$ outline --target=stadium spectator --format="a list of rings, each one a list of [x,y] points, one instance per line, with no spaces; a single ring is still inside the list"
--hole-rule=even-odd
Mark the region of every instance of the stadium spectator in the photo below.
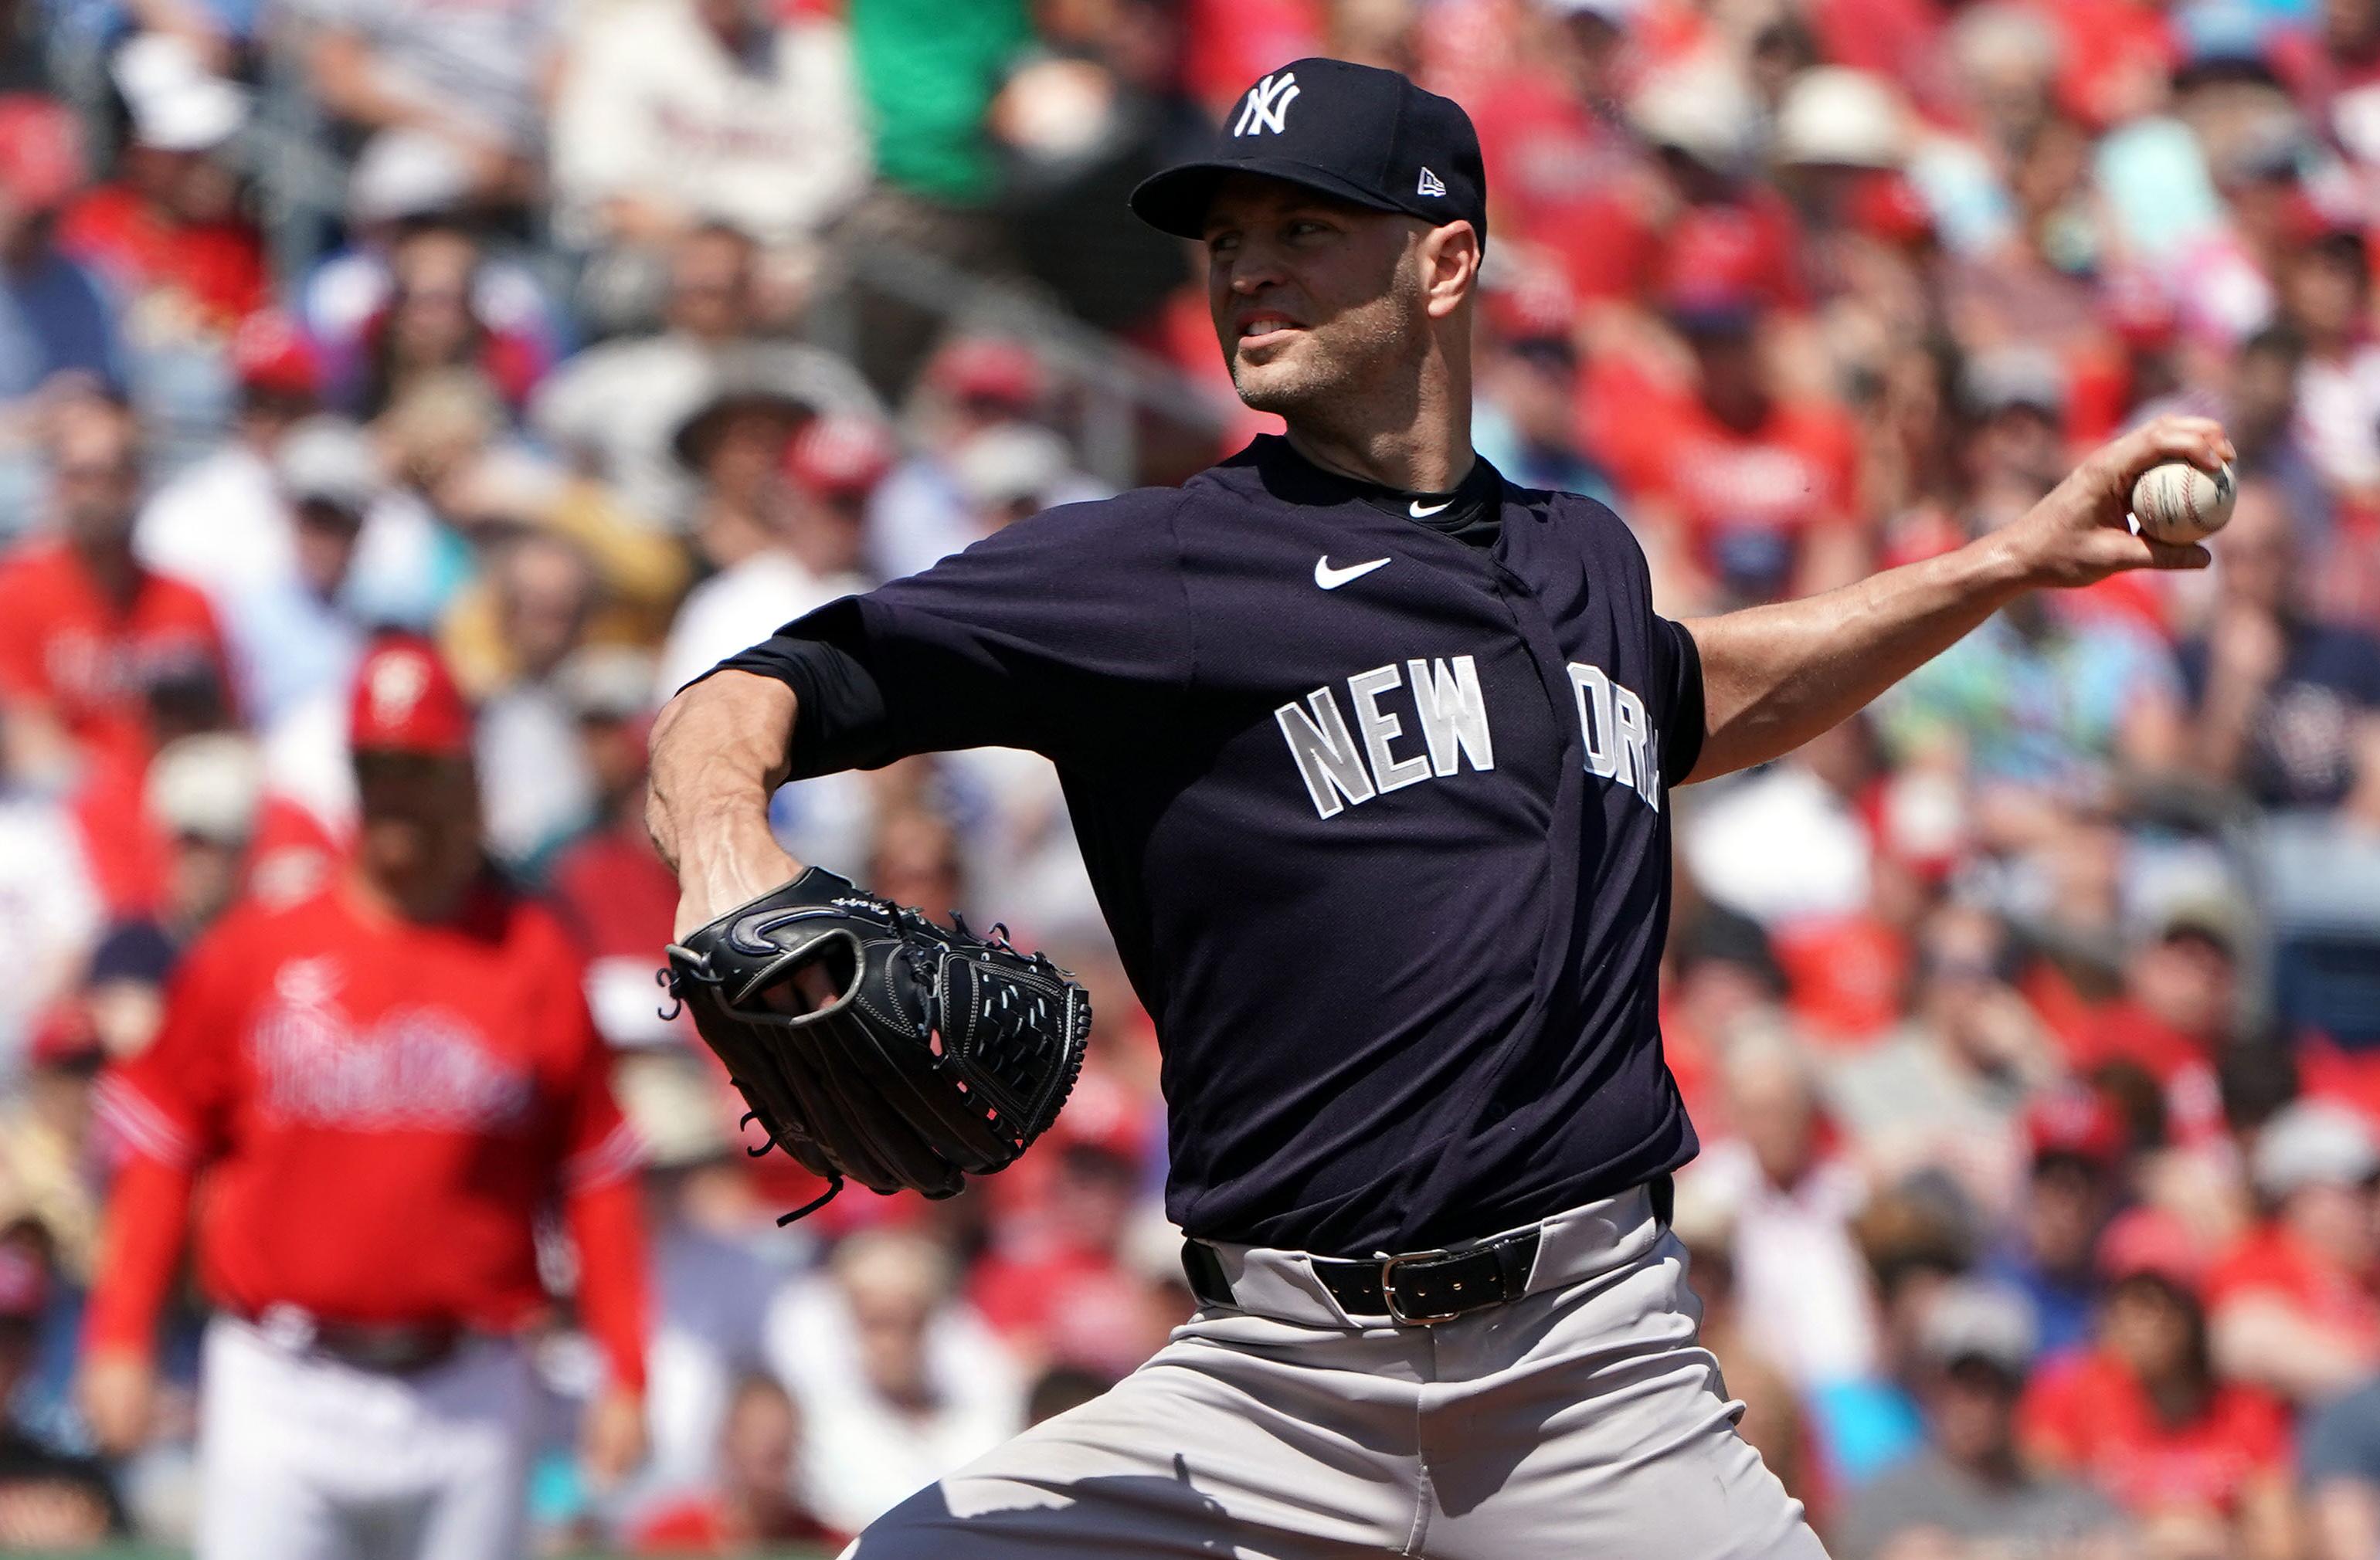
[[[119,374],[117,321],[95,276],[64,254],[55,242],[55,215],[80,182],[79,142],[74,121],[59,104],[42,96],[13,94],[0,101],[0,299],[8,308],[6,357],[0,357],[0,402],[17,402],[64,373],[79,373],[94,387],[115,384]]]
[[[89,399],[59,409],[50,443],[55,538],[25,545],[0,565],[0,696],[20,754],[47,750],[47,767],[91,765],[111,780],[128,777],[135,783],[153,744],[150,695],[173,680],[189,680],[228,695],[228,659],[216,617],[199,590],[141,565],[131,546],[142,471],[137,429],[128,412],[118,404]]]
[[[687,592],[662,651],[659,686],[672,691],[795,617],[865,586],[859,521],[866,497],[891,464],[891,440],[877,424],[863,418],[823,417],[808,420],[791,438],[777,441],[781,453],[765,467],[758,466],[778,431],[775,409],[756,404],[748,412],[714,414],[729,426],[710,435],[713,516],[704,534],[718,538],[720,570]],[[725,537],[749,533],[749,544],[725,542]]]
[[[2272,1211],[2252,1234],[2211,1270],[2207,1283],[2215,1356],[2228,1375],[2314,1403],[2340,1393],[2380,1367],[2380,1291],[2375,1291],[2375,1268],[2380,1266],[2380,1216],[2373,1187],[2380,1179],[2380,1146],[2368,1121],[2347,1107],[2308,1100],[2277,1114],[2258,1133],[2251,1164],[2257,1191]]]
[[[71,1552],[86,1550],[125,1530],[125,1515],[101,1465],[91,1457],[75,1455],[34,1437],[12,1418],[0,1425],[0,1530],[11,1548]],[[53,1282],[46,1244],[38,1227],[19,1221],[0,1235],[0,1401],[15,1405],[36,1365],[41,1336],[39,1322],[48,1303]]]
[[[1774,259],[1760,230],[1729,208],[1694,208],[1663,238],[1671,272],[1660,284],[1667,320],[1692,349],[1691,389],[1680,394],[1639,369],[1618,368],[1581,401],[1594,447],[1652,526],[1673,529],[1686,554],[1667,559],[1680,598],[1718,606],[1829,587],[1856,576],[1869,557],[1861,526],[1855,433],[1840,410],[1782,384],[1763,357],[1758,336],[1763,312],[1777,284],[1765,271]]]
[[[2216,600],[2207,632],[2184,643],[2179,651],[2181,674],[2192,699],[2194,724],[2187,752],[2212,780],[2242,787],[2264,807],[2323,808],[2337,805],[2357,780],[2357,753],[2368,728],[2380,720],[2380,641],[2365,629],[2321,621],[2306,610],[2311,593],[2300,562],[2297,532],[2280,490],[2265,481],[2244,484],[2225,537]]]
[[[795,1502],[791,1492],[801,1483],[796,1455],[801,1440],[799,1410],[783,1387],[767,1376],[749,1376],[737,1383],[721,1433],[718,1455],[720,1476],[717,1487],[660,1509],[637,1524],[629,1541],[633,1554],[662,1555],[736,1555],[759,1548],[795,1545],[840,1546],[847,1537],[829,1529]]]
[[[2005,924],[1985,910],[1951,903],[1936,910],[1918,935],[1917,986],[1911,1020],[1899,1034],[1847,1059],[1834,1073],[1828,1098],[1865,1171],[1879,1184],[1891,1184],[1928,1170],[1950,1178],[1978,1207],[1997,1218],[2018,1204],[2023,1165],[2022,1118],[2031,1094],[2054,1076],[2057,1061],[2051,1037],[2013,985],[2017,959]]]
[[[2314,1560],[2344,1560],[2372,1552],[2380,1542],[2380,1383],[2367,1383],[2319,1410],[2307,1424],[2299,1449],[2299,1470],[2308,1495],[2308,1547]]]
[[[632,255],[662,247],[706,222],[728,224],[755,239],[780,262],[816,264],[807,248],[864,192],[869,167],[846,35],[841,23],[817,14],[782,15],[751,0],[638,0],[587,18],[573,39],[553,109],[552,152],[555,221],[570,241],[586,248]]]
[[[246,317],[230,337],[229,357],[237,384],[237,402],[228,438],[157,489],[142,507],[135,538],[139,557],[150,567],[200,586],[237,635],[235,599],[249,589],[285,583],[296,569],[296,541],[289,507],[274,484],[273,461],[284,439],[317,405],[321,374],[317,355],[287,316],[268,308]]]
[[[2165,1135],[2176,1142],[2204,1142],[2220,1131],[2221,1100],[2216,1063],[2238,1037],[2239,917],[2226,903],[2214,898],[2189,897],[2167,908],[2149,936],[2137,940],[2125,961],[2122,996],[2097,1009],[2073,1044],[2072,1065],[2089,1074],[2115,1066],[2138,1069],[2163,1093]]]
[[[966,334],[944,344],[927,363],[912,398],[908,416],[914,453],[879,488],[869,515],[876,574],[888,579],[916,573],[983,535],[985,528],[957,467],[958,456],[985,434],[1036,427],[1051,393],[1047,372],[1030,346],[1014,339]],[[994,486],[1014,482],[1009,473],[1024,466],[1014,456],[1021,452],[1037,464],[1032,479],[1053,483],[1052,502],[1099,496],[1100,490],[1050,470],[1047,441],[1004,440],[989,447]]]
[[[1070,1128],[1050,1130],[1054,1159],[1027,1203],[994,1226],[992,1245],[970,1276],[969,1299],[1028,1369],[1059,1363],[1086,1367],[1116,1380],[1164,1343],[1148,1330],[1139,1281],[1127,1264],[1125,1243],[1136,1214],[1148,1142],[1146,1119],[1110,1075],[1089,1073],[1076,1087],[1086,1109]]]
[[[1024,1387],[1006,1350],[977,1312],[954,1300],[950,1253],[923,1233],[878,1229],[849,1235],[836,1250],[827,1273],[787,1288],[771,1311],[766,1339],[771,1368],[797,1402],[805,1405],[801,1498],[830,1528],[855,1532],[933,1476],[992,1447],[1021,1426]]]
[[[230,908],[242,894],[248,850],[254,837],[261,804],[262,773],[254,745],[242,732],[216,732],[184,735],[159,750],[146,773],[146,818],[164,838],[166,853],[162,891],[154,913],[155,924],[177,947],[186,946]]]
[[[898,0],[855,10],[850,18],[856,72],[870,133],[876,186],[855,214],[848,238],[862,252],[868,242],[892,239],[973,271],[1006,271],[1014,268],[1013,250],[995,204],[1002,172],[987,118],[1006,75],[1033,44],[1032,20],[1026,0]],[[897,299],[875,293],[864,300],[859,324],[868,377],[880,389],[905,384],[931,346],[932,317]]]
[[[235,590],[225,611],[241,683],[241,700],[261,732],[271,732],[294,712],[343,690],[361,652],[366,626],[352,604],[350,581],[365,527],[384,484],[377,456],[363,434],[346,420],[324,415],[297,423],[276,445],[267,495],[269,509],[285,514],[286,535],[273,550],[286,552],[286,566]]]
[[[419,0],[362,6],[345,0],[308,0],[291,18],[301,28],[310,85],[323,109],[357,136],[412,135],[435,139],[465,165],[469,192],[484,200],[516,200],[534,188],[536,151],[544,138],[539,101],[552,55],[558,19],[548,8],[522,0],[489,6],[458,17],[447,7]]]
[[[38,740],[33,745],[29,768],[20,720],[0,702],[0,935],[24,954],[25,965],[17,979],[0,986],[0,1070],[11,1071],[21,1062],[37,1021],[53,1002],[70,994],[84,977],[82,966],[104,923],[104,903],[71,812],[57,799],[52,779],[43,772]]]
[[[487,841],[502,860],[530,872],[548,852],[586,827],[595,814],[594,779],[586,767],[576,709],[562,683],[565,668],[581,647],[597,600],[598,580],[589,558],[567,538],[531,530],[498,545],[488,565],[505,676],[483,691],[477,751],[481,767]]]
[[[128,41],[113,60],[113,76],[129,111],[130,137],[113,180],[92,187],[64,210],[57,228],[60,247],[107,278],[151,332],[179,327],[219,340],[268,300],[262,236],[239,212],[237,178],[221,150],[247,118],[248,103],[239,87],[210,72],[195,48],[183,38],[151,32]]]
[[[2025,1300],[2010,1290],[1966,1280],[1949,1287],[1933,1300],[1921,1339],[1925,1377],[1920,1390],[1927,1430],[1925,1449],[1865,1486],[1846,1509],[1831,1551],[1845,1560],[1861,1560],[1906,1552],[1920,1534],[1980,1547],[2002,1544],[2062,1552],[2062,1546],[2120,1540],[2122,1515],[2098,1492],[2072,1478],[2028,1469],[2016,1440],[2016,1407],[2034,1354],[2035,1340]]]
[[[2016,1288],[2027,1300],[2042,1354],[2061,1354],[2087,1342],[2100,1288],[2095,1257],[2100,1236],[2116,1206],[2126,1144],[2124,1124],[2111,1105],[2095,1091],[2069,1082],[2036,1094],[2025,1114],[2031,1162],[2012,1235],[1988,1263],[1990,1276]]]
[[[365,320],[337,396],[346,409],[369,421],[403,398],[408,390],[444,374],[467,373],[478,376],[509,408],[521,408],[546,367],[540,345],[527,333],[492,323],[479,312],[478,273],[482,261],[480,247],[470,232],[456,226],[423,224],[398,239],[389,252],[389,290],[380,308]]]
[[[2100,1245],[2100,1264],[2108,1288],[2093,1346],[2046,1364],[2028,1386],[2021,1412],[2022,1438],[2044,1465],[2085,1478],[2146,1524],[2151,1541],[2186,1552],[2286,1555],[2293,1543],[2288,1416],[2277,1399],[2216,1376],[2209,1356],[2201,1266],[2187,1232],[2170,1215],[2143,1208],[2111,1224]]]
[[[1829,1131],[1810,1061],[1790,1034],[1778,1027],[1744,1025],[1731,1039],[1723,1063],[1729,1118],[1740,1135],[1712,1145],[1688,1173],[1703,1184],[1698,1191],[1730,1211],[1735,1233],[1733,1261],[1746,1336],[1804,1392],[1874,1374],[1880,1364],[1877,1320],[1851,1226],[1866,1191],[1857,1167],[1828,1148]]]
[[[341,383],[352,378],[361,353],[359,339],[368,323],[385,309],[393,284],[392,252],[404,238],[423,228],[453,228],[467,236],[480,252],[471,277],[470,313],[492,330],[532,345],[541,362],[558,356],[576,340],[577,326],[540,274],[544,263],[540,252],[506,236],[502,226],[471,200],[471,166],[465,153],[432,131],[407,130],[379,136],[367,144],[349,173],[344,212],[345,245],[319,260],[294,290],[293,309]]]
[[[669,281],[661,333],[600,344],[570,360],[544,383],[531,407],[530,421],[543,437],[569,451],[588,469],[613,487],[632,517],[653,527],[684,531],[695,525],[696,486],[678,441],[678,433],[728,385],[768,391],[785,402],[820,411],[881,415],[878,399],[850,366],[830,354],[798,343],[757,340],[756,245],[740,230],[714,220],[677,236],[669,246]]]

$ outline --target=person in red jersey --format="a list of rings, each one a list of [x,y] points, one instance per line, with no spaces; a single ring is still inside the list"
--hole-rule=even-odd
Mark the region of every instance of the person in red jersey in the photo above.
[[[2201,1261],[2188,1230],[2168,1211],[2141,1207],[2117,1218],[2101,1238],[2097,1262],[2109,1288],[2100,1312],[2095,1343],[2043,1365],[2026,1390],[2020,1411],[2022,1438],[2042,1466],[2085,1478],[2166,1538],[2175,1553],[2266,1554],[2289,1553],[2290,1446],[2289,1411],[2277,1397],[2216,1375],[2209,1355]]]
[[[152,1394],[151,1351],[200,1180],[206,1182],[196,1241],[200,1281],[215,1309],[202,1358],[199,1554],[202,1560],[276,1560],[366,1553],[438,1560],[521,1554],[534,1393],[523,1334],[546,1310],[531,1230],[540,1210],[558,1197],[580,1260],[579,1310],[609,1368],[586,1425],[587,1456],[597,1481],[614,1479],[640,1457],[646,1302],[636,1141],[616,1105],[569,940],[554,917],[494,879],[482,860],[469,714],[449,674],[425,642],[388,637],[368,651],[358,674],[351,721],[360,824],[351,867],[302,902],[239,907],[196,945],[175,978],[156,1042],[102,1082],[102,1109],[124,1150],[87,1325],[86,1411],[103,1445],[120,1451],[142,1440]]]
[[[2264,1124],[2255,1140],[2249,1167],[2267,1216],[2212,1266],[2207,1283],[2215,1354],[2228,1374],[2258,1383],[2303,1405],[2316,1405],[2371,1377],[2380,1361],[2380,1137],[2359,1111],[2336,1100],[2310,1099],[2290,1105]]]
[[[149,694],[161,686],[205,685],[225,699],[229,682],[223,637],[211,609],[199,589],[145,568],[134,556],[131,538],[140,485],[140,453],[131,413],[116,403],[91,397],[59,408],[49,441],[55,537],[21,547],[0,564],[0,704],[48,761],[128,768],[136,780],[153,744]]]
[[[1752,602],[1832,587],[1864,572],[1867,541],[1852,519],[1860,512],[1856,429],[1839,408],[1787,391],[1760,343],[1763,315],[1775,298],[1774,245],[1747,222],[1703,211],[1668,236],[1668,273],[1660,287],[1668,321],[1692,350],[1692,385],[1668,385],[1640,363],[1617,359],[1591,372],[1580,417],[1593,452],[1606,460],[1648,528],[1672,526],[1685,556],[1670,560],[1679,587],[1718,602]]]

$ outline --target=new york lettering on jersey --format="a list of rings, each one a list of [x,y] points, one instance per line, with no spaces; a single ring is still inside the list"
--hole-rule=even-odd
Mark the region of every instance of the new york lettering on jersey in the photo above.
[[[1699,673],[1682,632],[1652,614],[1643,557],[1618,519],[1591,501],[1513,489],[1483,466],[1474,477],[1498,526],[1485,547],[1432,527],[1440,502],[1388,502],[1305,462],[1281,439],[1265,439],[1178,490],[1140,491],[1028,518],[927,572],[811,614],[727,666],[782,677],[796,689],[795,774],[885,762],[908,753],[985,744],[1030,747],[1055,759],[1095,888],[1166,1051],[1172,1216],[1193,1234],[1324,1252],[1415,1249],[1507,1227],[1648,1179],[1690,1156],[1691,1134],[1658,1055],[1653,991],[1668,896],[1665,787],[1691,767],[1701,728]]]
[[[1346,807],[1422,780],[1451,775],[1465,760],[1478,771],[1494,768],[1492,728],[1472,656],[1457,656],[1450,661],[1413,659],[1364,671],[1346,680],[1347,696],[1360,742],[1352,734],[1335,690],[1327,685],[1277,709],[1275,716],[1319,817],[1334,817]],[[1586,766],[1591,773],[1631,788],[1658,811],[1662,784],[1653,757],[1656,737],[1641,697],[1592,665],[1572,662],[1568,668],[1576,694]],[[1404,718],[1380,704],[1381,696],[1402,689],[1410,690],[1412,714],[1427,750],[1399,759],[1390,744],[1405,732]]]

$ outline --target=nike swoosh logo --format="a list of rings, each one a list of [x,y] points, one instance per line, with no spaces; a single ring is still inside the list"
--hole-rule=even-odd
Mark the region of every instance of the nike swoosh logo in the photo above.
[[[1409,503],[1409,514],[1413,518],[1427,518],[1439,513],[1451,505],[1453,500],[1450,499],[1432,506],[1425,507],[1416,500]]]
[[[1323,590],[1332,590],[1388,564],[1391,559],[1383,558],[1357,564],[1336,568],[1330,566],[1327,554],[1318,559],[1314,573],[1315,584]]]

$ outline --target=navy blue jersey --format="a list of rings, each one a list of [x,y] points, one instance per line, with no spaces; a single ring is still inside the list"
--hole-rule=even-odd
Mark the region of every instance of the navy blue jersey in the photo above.
[[[1702,741],[1702,682],[1691,638],[1652,611],[1645,558],[1621,520],[1591,499],[1521,489],[1479,473],[1501,524],[1434,529],[1436,501],[1395,507],[1266,439],[1184,485],[1057,509],[1018,523],[921,574],[820,609],[727,665],[784,677],[800,700],[791,763],[797,777],[929,751],[992,744],[1032,748],[1055,761],[1087,866],[1126,970],[1160,1034],[1172,1142],[1168,1212],[1189,1234],[1345,1255],[1415,1250],[1494,1231],[1645,1181],[1688,1160],[1695,1141],[1659,1051],[1655,991],[1670,896],[1667,790],[1690,769]]]

